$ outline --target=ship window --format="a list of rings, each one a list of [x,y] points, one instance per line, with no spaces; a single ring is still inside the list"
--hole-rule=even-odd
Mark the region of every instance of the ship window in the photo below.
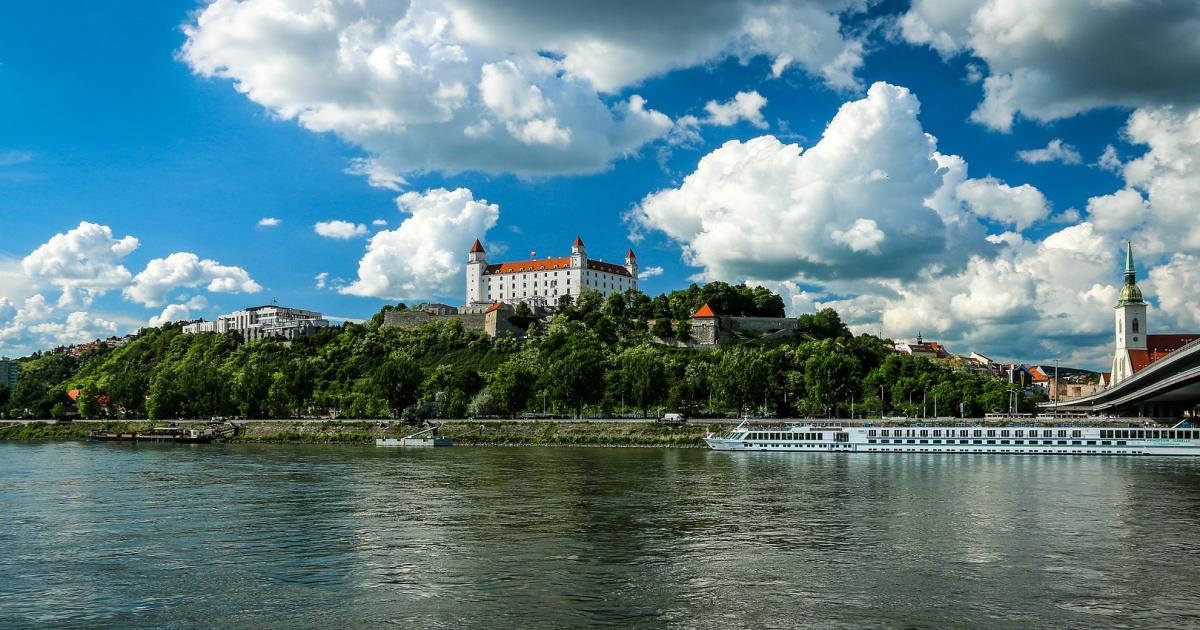
[[[1081,437],[1081,431],[1079,430],[1076,430],[1072,431],[1072,437]]]
[[[1101,444],[1106,446],[1111,445],[1111,441],[1102,441]]]
[[[997,431],[993,430],[988,430],[987,433],[987,437],[995,437]]]
[[[1001,437],[1009,437],[1009,431],[1007,430],[1002,430],[1000,436]]]

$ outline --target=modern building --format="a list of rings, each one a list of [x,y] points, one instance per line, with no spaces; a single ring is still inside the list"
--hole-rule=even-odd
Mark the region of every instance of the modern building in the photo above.
[[[555,306],[562,295],[578,296],[585,289],[596,290],[605,296],[637,289],[638,264],[631,248],[626,255],[624,265],[589,259],[582,239],[577,237],[572,246],[570,256],[499,263],[488,263],[483,245],[476,239],[468,254],[467,271],[466,306],[501,302],[511,304],[522,302],[539,306]]]
[[[0,385],[6,385],[11,390],[15,388],[19,380],[19,366],[17,361],[6,357],[0,357]]]
[[[209,332],[223,333],[234,331],[240,332],[247,341],[272,337],[290,339],[310,335],[321,329],[329,326],[329,322],[317,312],[274,305],[262,305],[253,307],[223,315],[212,321],[201,320],[187,324],[182,328],[185,334]]]
[[[1148,334],[1147,304],[1137,283],[1131,241],[1127,241],[1126,262],[1123,285],[1115,311],[1115,350],[1111,371],[1110,385],[1114,385],[1132,376],[1144,367],[1189,343],[1200,338],[1200,334]]]

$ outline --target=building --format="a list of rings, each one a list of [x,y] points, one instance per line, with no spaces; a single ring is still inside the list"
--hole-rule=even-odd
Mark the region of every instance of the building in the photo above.
[[[201,320],[187,324],[182,328],[185,334],[209,332],[223,333],[235,331],[241,333],[247,341],[272,337],[290,339],[310,335],[321,329],[329,326],[329,322],[317,312],[274,305],[262,305],[253,307],[223,315],[212,321]]]
[[[1136,271],[1133,258],[1131,241],[1127,241],[1126,262],[1123,285],[1115,311],[1114,331],[1115,335],[1115,350],[1111,371],[1110,385],[1114,385],[1132,376],[1142,368],[1193,341],[1200,339],[1200,334],[1148,334],[1147,304],[1136,282]]]
[[[19,380],[19,365],[17,361],[6,357],[0,357],[0,385],[5,385],[11,390],[15,388]]]
[[[442,304],[421,304],[410,309],[389,311],[384,314],[383,326],[410,329],[419,328],[434,322],[455,320],[459,321],[465,330],[481,331],[493,338],[505,336],[523,336],[527,331],[511,323],[510,318],[516,313],[512,305],[497,302],[490,304],[481,304],[465,306],[460,309]],[[541,316],[545,314],[544,310],[536,307],[533,311],[535,316]]]
[[[585,289],[596,290],[605,296],[637,289],[638,264],[632,248],[627,252],[624,265],[589,259],[582,239],[577,237],[571,248],[571,256],[500,263],[489,263],[480,241],[476,239],[468,254],[467,271],[466,306],[489,304],[500,302],[511,304],[525,302],[533,306],[556,306],[560,297],[566,294],[576,298]]]
[[[793,339],[799,330],[799,320],[795,318],[782,318],[720,315],[713,310],[709,304],[703,304],[692,316],[689,329],[690,339],[686,342],[678,342],[674,344],[704,349],[720,346],[742,344],[764,344],[770,342]]]
[[[932,360],[945,360],[950,358],[951,356],[944,346],[935,341],[924,342],[922,335],[918,333],[916,341],[912,343],[900,342],[895,345],[895,352],[900,354],[918,357],[923,357]]]

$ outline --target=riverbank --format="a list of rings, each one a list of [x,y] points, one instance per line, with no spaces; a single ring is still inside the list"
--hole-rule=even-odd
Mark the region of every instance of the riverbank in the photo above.
[[[551,421],[539,422],[517,421],[476,421],[439,421],[440,435],[455,438],[458,446],[571,446],[702,447],[707,425],[668,426],[651,421],[641,422]],[[305,422],[271,421],[240,421],[236,423],[237,432],[230,442],[248,443],[372,445],[377,438],[402,437],[418,430],[415,426],[374,421]],[[145,421],[115,422],[77,421],[69,423],[8,423],[0,426],[0,440],[58,440],[85,439],[89,431],[135,432],[147,430],[156,424]]]

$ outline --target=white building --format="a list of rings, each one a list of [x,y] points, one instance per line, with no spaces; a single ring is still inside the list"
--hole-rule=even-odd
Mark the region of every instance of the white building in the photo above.
[[[329,327],[329,322],[318,312],[272,305],[253,307],[223,315],[212,321],[202,320],[185,325],[182,331],[186,334],[209,332],[223,333],[233,331],[240,332],[247,341],[269,337],[280,337],[288,339],[309,335],[321,328]]]
[[[582,290],[589,289],[597,291],[605,296],[637,289],[638,266],[632,248],[627,252],[624,265],[588,259],[582,238],[576,238],[570,256],[491,264],[487,263],[485,250],[477,239],[469,252],[466,268],[467,278],[466,306],[498,302],[512,303],[525,302],[535,305],[555,306],[562,295],[578,296]]]

